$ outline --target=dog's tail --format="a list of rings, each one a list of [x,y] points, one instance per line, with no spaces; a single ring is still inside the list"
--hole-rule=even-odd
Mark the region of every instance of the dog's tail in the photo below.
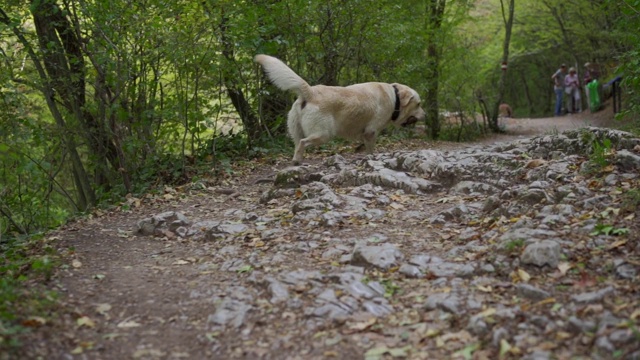
[[[255,61],[260,64],[261,64],[268,77],[274,85],[283,90],[293,90],[301,97],[306,100],[309,100],[312,96],[312,90],[308,83],[299,76],[279,59],[263,54],[255,56]]]

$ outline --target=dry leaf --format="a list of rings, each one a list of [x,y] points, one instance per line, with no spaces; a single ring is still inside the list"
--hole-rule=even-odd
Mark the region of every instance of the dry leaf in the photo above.
[[[87,316],[82,316],[76,320],[77,326],[79,327],[86,326],[84,327],[94,328],[95,326],[95,322]]]
[[[82,265],[82,264],[79,260],[75,259],[71,261],[73,262],[71,263],[72,267],[76,268],[80,268]]]
[[[190,262],[185,260],[180,259],[175,261],[171,264],[174,265],[183,265],[190,264]]]
[[[103,303],[105,304],[100,304],[96,307],[96,311],[100,314],[102,315],[106,315],[106,313],[112,309],[111,305],[107,303]]]
[[[390,207],[396,210],[401,210],[405,208],[402,204],[396,203],[394,202],[389,205]]]
[[[547,163],[548,162],[542,159],[532,159],[534,160],[530,160],[525,166],[525,168],[529,169],[538,167],[543,165]]]
[[[36,316],[30,316],[22,322],[22,326],[29,327],[38,327],[42,326],[46,324],[46,319]]]
[[[608,249],[611,250],[625,245],[629,241],[626,239],[623,239],[616,241],[609,246]]]
[[[141,326],[141,324],[131,320],[127,321],[124,321],[118,324],[117,327],[120,328],[130,328],[137,327]]]
[[[491,286],[487,286],[477,285],[476,288],[481,291],[484,292],[488,293],[492,292],[492,288]]]
[[[352,323],[348,325],[348,329],[355,331],[361,331],[366,329],[370,327],[376,323],[378,319],[374,318],[365,321]]]
[[[519,269],[517,270],[519,278],[524,282],[528,282],[531,278],[530,274],[528,274],[525,270]]]
[[[493,315],[498,311],[494,308],[489,308],[481,312],[476,315],[478,319],[479,318],[488,317]]]
[[[570,263],[566,262],[562,262],[558,264],[558,269],[562,275],[566,275],[567,271],[572,268],[572,265]]]

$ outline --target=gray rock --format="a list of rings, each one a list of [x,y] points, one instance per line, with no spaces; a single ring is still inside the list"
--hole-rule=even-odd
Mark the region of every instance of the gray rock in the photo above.
[[[605,297],[614,293],[615,289],[611,286],[597,291],[584,293],[575,295],[571,297],[573,301],[580,303],[591,303],[595,302],[600,301]]]
[[[624,279],[634,279],[638,276],[638,271],[636,267],[631,264],[625,263],[616,267],[615,271],[617,276]]]
[[[346,287],[346,292],[356,299],[371,299],[379,295],[365,284],[359,281],[354,281],[349,283]]]
[[[621,329],[615,330],[609,335],[609,340],[613,343],[617,345],[625,345],[634,341],[637,341],[637,335],[634,334],[631,329]]]
[[[594,332],[597,328],[595,322],[587,320],[583,320],[576,317],[575,316],[571,316],[568,321],[568,330],[574,333],[583,333]]]
[[[513,228],[509,230],[499,237],[499,242],[502,247],[511,242],[516,241],[524,241],[528,243],[536,239],[543,239],[551,237],[556,237],[557,233],[554,231],[542,229],[535,229],[527,227],[520,227],[518,228]]]
[[[547,265],[553,268],[557,267],[561,253],[561,248],[557,241],[550,240],[544,240],[530,244],[525,248],[521,257],[521,262],[524,264],[529,264],[541,267]]]
[[[424,306],[425,310],[433,310],[437,309],[442,302],[449,297],[450,293],[434,293],[436,294],[431,294],[426,300]]]
[[[417,266],[408,264],[402,264],[399,269],[398,271],[408,277],[414,278],[418,278],[423,276],[422,272],[420,270]]]
[[[484,317],[478,315],[470,316],[466,329],[468,330],[473,334],[479,337],[483,337],[489,333],[490,329],[489,325],[484,321]]]
[[[547,292],[532,285],[524,283],[519,283],[521,284],[516,285],[517,294],[521,297],[534,301],[539,301],[550,297],[550,293]]]
[[[365,310],[373,315],[377,317],[381,317],[386,316],[393,313],[394,309],[387,303],[378,303],[371,301],[365,301],[362,305]]]
[[[534,350],[534,351],[528,354],[524,355],[521,359],[522,360],[548,360],[552,359],[552,355],[549,351],[539,350]]]
[[[616,152],[615,159],[615,163],[624,171],[633,171],[640,168],[640,156],[635,154],[630,151],[626,150],[620,150]]]
[[[457,184],[451,188],[451,193],[468,195],[471,194],[481,194],[490,195],[498,193],[500,191],[495,187],[486,183],[471,181],[462,181]]]
[[[238,328],[244,324],[248,313],[252,308],[252,306],[244,302],[228,298],[226,298],[218,305],[215,313],[209,316],[208,320],[218,325],[227,326],[225,325],[230,325],[235,328]]]
[[[611,353],[616,350],[616,348],[610,341],[606,336],[601,336],[596,339],[595,343],[595,347],[601,351],[608,353]]]
[[[371,267],[377,267],[383,269],[387,269],[399,263],[403,259],[404,255],[397,249],[395,245],[389,244],[383,244],[376,246],[370,246],[360,245],[355,248],[351,258],[351,264],[356,266]]]
[[[178,228],[190,225],[191,223],[182,212],[168,211],[141,220],[137,224],[137,233],[144,236],[155,236],[162,235],[160,231],[161,228],[166,228],[173,232]]]
[[[274,279],[268,279],[269,283],[268,290],[272,296],[270,302],[274,304],[286,301],[289,299],[289,294],[288,287],[282,283]]]
[[[546,201],[548,197],[547,193],[543,189],[537,188],[530,188],[526,190],[519,196],[518,201],[522,202],[522,203],[530,205],[534,205]]]
[[[409,264],[415,265],[422,269],[426,268],[427,264],[431,261],[431,256],[423,254],[418,254],[420,255],[413,255],[409,261]]]
[[[507,329],[503,327],[498,327],[500,328],[495,329],[492,335],[492,345],[497,348],[499,348],[501,340],[510,338],[509,337],[509,332]]]
[[[448,262],[443,262],[441,263],[431,263],[426,266],[425,269],[427,271],[432,275],[436,277],[463,277],[461,278],[469,277],[474,274],[475,270],[475,266],[469,263],[465,264],[452,263]]]

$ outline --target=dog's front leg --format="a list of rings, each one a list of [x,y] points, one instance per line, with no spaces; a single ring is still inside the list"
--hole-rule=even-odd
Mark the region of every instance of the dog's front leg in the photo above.
[[[373,153],[377,135],[375,130],[365,130],[365,131],[362,137],[366,152],[369,154]]]

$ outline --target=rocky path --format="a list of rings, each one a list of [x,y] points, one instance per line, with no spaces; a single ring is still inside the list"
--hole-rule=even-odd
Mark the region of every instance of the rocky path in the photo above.
[[[558,134],[564,129],[551,127],[535,138],[525,129],[498,142],[417,150],[387,152],[365,157],[335,155],[295,168],[285,163],[259,167],[240,178],[216,186],[200,182],[143,199],[131,198],[123,209],[72,224],[48,237],[69,262],[53,282],[65,305],[58,318],[35,330],[25,356],[52,359],[584,359],[640,359],[638,271],[640,267],[640,250],[637,202],[629,202],[629,194],[639,196],[640,140],[624,132],[595,128]],[[610,139],[612,146],[603,150],[588,161],[594,142]],[[548,119],[546,126],[556,126],[572,119]],[[541,133],[541,122],[527,127]]]

